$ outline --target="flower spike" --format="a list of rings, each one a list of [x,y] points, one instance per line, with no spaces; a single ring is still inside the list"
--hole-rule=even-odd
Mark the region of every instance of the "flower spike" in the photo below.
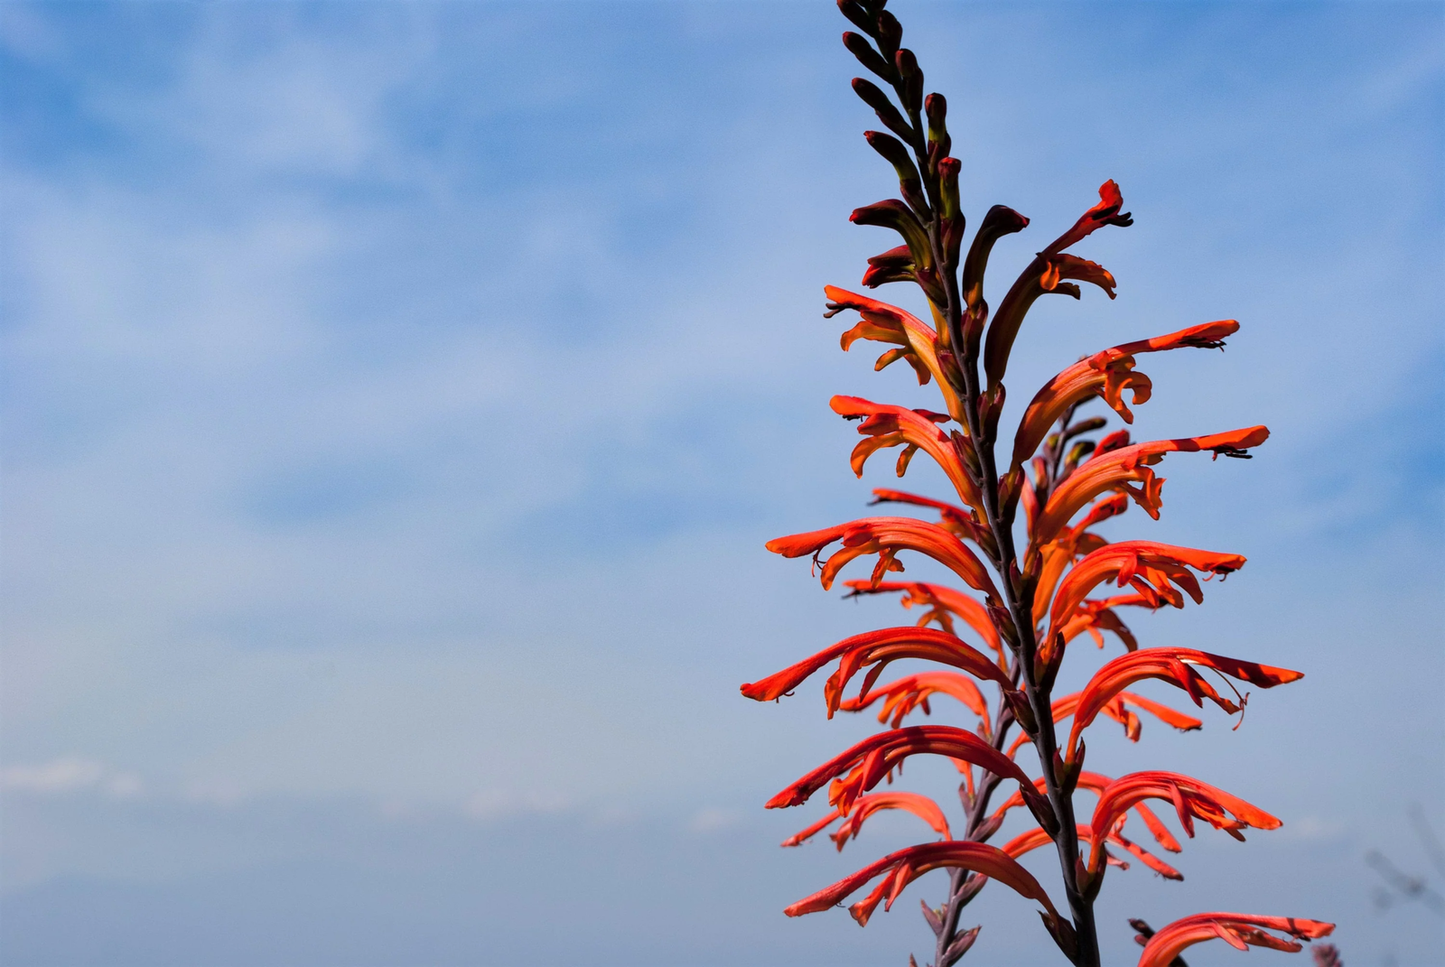
[[[864,139],[893,168],[899,196],[853,210],[851,222],[893,229],[902,237],[868,261],[862,287],[907,281],[921,288],[930,312],[923,316],[848,290],[827,286],[827,318],[849,309],[860,316],[839,340],[845,351],[861,339],[881,343],[875,371],[904,360],[922,385],[936,383],[943,399],[924,408],[835,395],[831,408],[858,425],[850,462],[859,478],[873,454],[890,449],[900,478],[921,450],[940,468],[955,492],[943,499],[875,489],[875,503],[907,504],[916,517],[878,516],[772,540],[768,550],[790,558],[809,556],[825,590],[854,559],[866,558],[872,573],[848,574],[846,597],[898,592],[905,607],[919,606],[915,625],[854,635],[741,689],[752,700],[778,700],[821,671],[826,713],[873,711],[892,728],[864,739],[801,777],[767,801],[768,809],[800,805],[824,789],[832,810],[784,842],[794,846],[826,831],[839,849],[883,809],[910,811],[946,839],[892,853],[786,909],[790,917],[820,911],[865,893],[849,910],[861,925],[926,871],[951,867],[948,893],[922,907],[935,942],[934,967],[954,967],[979,934],[961,927],[960,912],[993,877],[1042,905],[1044,925],[1069,964],[1101,967],[1095,905],[1107,867],[1139,862],[1170,880],[1180,872],[1124,835],[1129,816],[1138,815],[1161,849],[1178,853],[1181,844],[1145,802],[1169,801],[1189,836],[1199,818],[1239,839],[1242,828],[1275,828],[1280,820],[1244,801],[1180,773],[1143,771],[1117,779],[1084,770],[1084,730],[1101,715],[1120,723],[1133,742],[1148,714],[1179,730],[1198,729],[1203,719],[1127,690],[1142,679],[1156,678],[1235,713],[1247,703],[1235,678],[1263,688],[1300,678],[1297,672],[1177,647],[1141,650],[1120,609],[1176,607],[1203,600],[1202,581],[1243,567],[1243,556],[1131,539],[1111,543],[1102,526],[1136,503],[1157,520],[1164,481],[1154,469],[1172,451],[1243,457],[1270,434],[1262,425],[1220,434],[1134,443],[1127,428],[1110,432],[1105,417],[1078,412],[1097,396],[1128,424],[1155,389],[1137,365],[1140,354],[1221,346],[1239,325],[1226,319],[1109,347],[1067,366],[1033,396],[1003,454],[998,441],[1010,354],[1032,304],[1050,292],[1080,298],[1086,282],[1114,300],[1117,282],[1108,269],[1070,250],[1101,227],[1133,224],[1116,182],[1104,182],[1096,204],[1030,260],[990,311],[984,277],[997,241],[1030,225],[1017,211],[995,204],[968,240],[961,172],[944,96],[926,91],[923,72],[886,0],[836,0],[853,27],[842,41],[871,79],[853,78],[853,90],[880,118]],[[1186,945],[1217,935],[1238,946],[1298,947],[1265,931],[1277,927],[1296,937],[1328,932],[1329,924],[1206,913],[1167,928],[1149,947],[1142,967],[1166,967]],[[957,767],[964,825],[949,824],[940,803],[912,792],[876,791],[917,755],[941,756]],[[1054,692],[1070,642],[1086,633],[1102,648],[1111,631],[1126,649],[1073,695]],[[1067,904],[1062,915],[1016,857],[1052,843]],[[909,550],[930,557],[966,584],[967,589],[897,579]],[[972,730],[940,724],[902,726],[916,710],[931,716],[940,693],[965,705]],[[1001,849],[987,845],[1017,806],[1026,806],[1037,824]],[[900,660],[932,662],[886,681],[883,672]],[[1089,823],[1080,822],[1078,792],[1097,797]],[[1025,746],[1036,752],[1037,768],[1014,760]],[[966,623],[988,648],[964,643]]]

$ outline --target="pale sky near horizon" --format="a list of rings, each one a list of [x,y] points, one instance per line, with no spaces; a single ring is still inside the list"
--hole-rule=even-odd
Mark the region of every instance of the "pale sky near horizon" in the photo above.
[[[779,909],[904,841],[912,828],[884,820],[844,851],[775,848],[818,810],[762,811],[763,800],[873,724],[823,718],[815,684],[777,706],[743,701],[736,688],[854,632],[901,620],[888,602],[844,603],[762,542],[864,515],[869,488],[894,481],[885,457],[857,481],[846,464],[856,433],[826,408],[832,393],[937,407],[898,367],[874,375],[868,351],[838,352],[839,319],[821,320],[823,284],[856,288],[866,258],[894,241],[845,217],[897,188],[858,134],[877,120],[850,94],[840,15],[815,3],[0,4],[0,442],[3,446],[0,704],[0,957],[8,964],[900,964],[928,952],[916,902],[942,889],[928,878],[862,931],[839,911],[790,922]],[[1135,435],[1176,437],[1266,422],[1274,434],[1252,461],[1167,460],[1162,520],[1131,511],[1109,533],[1242,552],[1251,562],[1197,607],[1134,621],[1140,636],[1305,670],[1302,683],[1253,695],[1242,727],[1210,714],[1203,732],[1091,740],[1091,769],[1178,768],[1244,796],[1287,821],[1242,845],[1206,828],[1178,860],[1185,883],[1111,872],[1101,911],[1111,963],[1135,951],[1125,922],[1222,908],[1336,920],[1346,963],[1425,967],[1442,947],[1441,922],[1416,902],[1376,908],[1365,850],[1380,847],[1413,874],[1431,870],[1406,814],[1413,803],[1445,834],[1442,510],[1445,7],[1427,3],[895,3],[930,85],[946,94],[969,218],[1005,202],[1034,220],[996,249],[994,288],[1117,180],[1137,224],[1098,233],[1075,250],[1114,271],[1120,294],[1035,308],[1009,371],[1013,417],[1037,384],[1087,351],[1221,317],[1243,322],[1226,351],[1149,358],[1156,397],[1137,411]],[[1030,905],[993,889],[975,905],[981,963],[1053,962]],[[909,767],[909,786],[948,796],[948,772]],[[1217,943],[1187,958],[1197,967],[1243,956]],[[1081,680],[1102,658],[1085,648],[1071,673]],[[920,457],[907,481],[938,488]],[[1306,963],[1252,950],[1249,963]]]

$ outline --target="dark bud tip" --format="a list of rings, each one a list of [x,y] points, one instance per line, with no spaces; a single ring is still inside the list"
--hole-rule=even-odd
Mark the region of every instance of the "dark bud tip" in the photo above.
[[[923,107],[923,89],[924,79],[922,71],[918,67],[916,59],[911,50],[901,49],[894,56],[894,64],[903,83],[900,97],[910,111],[920,111]]]
[[[947,110],[946,98],[940,93],[932,93],[925,98],[924,105],[926,115],[930,124],[940,129],[944,126]]]
[[[875,51],[864,36],[851,32],[844,32],[842,36],[843,44],[867,70],[891,83],[895,76],[895,71],[891,63]]]
[[[856,0],[837,0],[837,5],[841,13],[850,21],[871,36],[877,33],[876,18],[872,16],[864,5]]]
[[[882,9],[880,3],[876,23],[876,31],[874,35],[878,41],[880,49],[885,56],[892,56],[898,49],[901,43],[902,31],[901,25],[894,15]]]
[[[899,49],[894,55],[894,63],[900,73],[906,78],[916,74],[919,70],[916,57],[910,49]]]

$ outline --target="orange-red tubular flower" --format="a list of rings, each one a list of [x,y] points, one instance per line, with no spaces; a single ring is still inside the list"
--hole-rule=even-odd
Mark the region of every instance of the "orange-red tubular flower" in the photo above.
[[[892,282],[917,280],[916,268],[912,254],[905,244],[866,259],[869,265],[861,281],[866,287],[873,288]]]
[[[1182,826],[1191,838],[1194,834],[1193,818],[1197,817],[1241,840],[1238,830],[1243,828],[1274,829],[1282,825],[1280,820],[1249,803],[1191,777],[1171,772],[1151,771],[1130,774],[1115,780],[1101,792],[1091,823],[1096,839],[1115,827],[1128,810],[1151,798],[1172,802]],[[1096,853],[1091,856],[1090,869],[1098,869],[1102,864],[1102,856]]]
[[[839,395],[831,398],[830,407],[846,419],[863,419],[857,430],[867,438],[857,444],[851,454],[851,467],[861,479],[867,458],[880,449],[897,446],[905,448],[898,458],[897,475],[902,477],[914,452],[921,449],[931,456],[953,484],[961,500],[973,506],[983,506],[976,487],[967,475],[958,448],[964,441],[961,435],[950,436],[938,427],[938,423],[952,419],[949,415],[871,402],[860,398]]]
[[[777,538],[767,543],[766,549],[790,558],[812,554],[816,560],[823,547],[840,539],[843,546],[823,563],[820,575],[822,587],[828,590],[841,567],[855,558],[875,553],[880,556],[871,579],[876,585],[889,570],[903,570],[894,558],[899,551],[911,550],[926,554],[952,570],[973,588],[997,600],[997,591],[982,562],[952,533],[938,525],[912,518],[894,517],[875,517],[862,519],[822,530]]]
[[[1270,434],[1266,426],[1254,427],[1205,436],[1141,443],[1119,449],[1087,462],[1065,480],[1050,496],[1039,516],[1031,534],[1032,543],[1041,546],[1053,540],[1079,510],[1099,495],[1111,490],[1124,490],[1153,518],[1158,519],[1163,481],[1149,467],[1160,462],[1166,453],[1175,451],[1192,452],[1207,450],[1236,456],[1264,442]],[[1140,488],[1130,486],[1131,481],[1141,484]]]
[[[978,633],[989,647],[999,655],[1001,662],[1005,658],[1001,639],[998,631],[983,604],[963,593],[946,586],[920,582],[879,582],[876,586],[863,579],[845,582],[854,594],[904,592],[900,602],[907,608],[918,606],[930,609],[919,621],[920,625],[936,620],[946,631],[953,632],[952,617],[960,618]]]
[[[741,685],[743,696],[759,701],[772,701],[790,693],[807,678],[834,660],[839,660],[839,667],[824,686],[829,718],[840,707],[842,693],[848,682],[861,668],[872,665],[873,669],[865,680],[865,692],[889,662],[910,658],[927,660],[953,666],[1011,689],[1012,684],[1005,673],[987,657],[948,632],[922,627],[895,627],[863,633],[843,640],[800,662],[756,682]]]
[[[1067,294],[1077,299],[1081,293],[1079,286],[1061,280],[1074,279],[1092,283],[1102,288],[1111,299],[1115,298],[1115,280],[1109,272],[1096,263],[1069,254],[1048,254],[1040,253],[1020,275],[1001,301],[985,337],[983,360],[990,390],[1000,382],[1005,372],[1012,346],[1026,314],[1037,299],[1047,293]]]
[[[1053,843],[1052,837],[1042,828],[1036,827],[1022,833],[1000,847],[1003,852],[1016,859],[1044,845]],[[1080,824],[1077,828],[1077,835],[1082,840],[1091,841],[1093,833],[1091,827]]]
[[[861,796],[853,805],[852,811],[846,814],[836,809],[818,821],[783,841],[782,847],[796,847],[841,818],[846,820],[830,837],[840,852],[846,841],[857,836],[867,818],[876,812],[895,809],[909,812],[922,819],[933,829],[947,839],[951,839],[951,832],[941,808],[930,798],[917,793],[888,791]]]
[[[930,725],[891,730],[870,736],[801,777],[766,803],[766,808],[779,808],[800,805],[831,780],[846,777],[832,783],[828,800],[842,811],[849,811],[860,796],[871,789],[906,758],[916,754],[937,754],[979,765],[1000,776],[1013,779],[1028,787],[1026,795],[1036,795],[1032,783],[1016,764],[973,733],[955,727]]]
[[[1126,227],[1132,224],[1131,213],[1119,213],[1122,206],[1122,194],[1117,184],[1111,179],[1099,187],[1100,202],[1084,213],[1072,227],[1047,247],[1042,254],[1052,255],[1060,252],[1086,237],[1094,231],[1106,225]]]
[[[980,546],[992,550],[994,541],[986,526],[980,522],[978,511],[970,511],[958,505],[892,489],[874,488],[872,504],[889,503],[900,503],[931,508],[940,514],[940,525],[962,539],[969,540]]]
[[[833,823],[842,818],[844,814],[836,808],[817,821],[782,841],[780,846],[786,848],[799,846]]]
[[[1107,842],[1121,847],[1140,859],[1146,866],[1168,879],[1183,881],[1183,876],[1177,869],[1120,835],[1117,830],[1107,835]],[[1044,845],[1052,845],[1053,841],[1046,831],[1037,827],[1021,834],[1000,848],[1011,857],[1017,858]],[[1080,842],[1093,842],[1093,830],[1089,826],[1077,825],[1077,836]],[[1108,856],[1108,861],[1122,867],[1128,866],[1123,862]]]
[[[846,352],[859,338],[892,344],[898,347],[879,356],[875,369],[880,370],[898,359],[906,359],[918,375],[920,385],[927,383],[930,377],[937,382],[950,414],[963,425],[963,409],[950,380],[945,377],[937,353],[938,336],[933,328],[901,308],[833,286],[825,286],[825,294],[828,300],[828,317],[847,308],[860,312],[862,321],[841,336],[841,346]]]
[[[1091,591],[1104,581],[1116,579],[1118,586],[1130,585],[1144,597],[1148,606],[1157,608],[1167,603],[1177,607],[1183,607],[1183,596],[1177,589],[1181,588],[1197,603],[1202,602],[1202,590],[1189,568],[1204,573],[1225,575],[1241,568],[1246,560],[1243,556],[1143,541],[1126,541],[1107,545],[1088,554],[1074,566],[1060,583],[1054,597],[1050,613],[1050,631],[1046,643],[1046,647]]]
[[[1224,320],[1195,326],[1169,334],[1112,347],[1089,356],[1060,372],[1039,390],[1024,413],[1015,437],[1012,465],[1018,467],[1031,457],[1048,434],[1054,423],[1071,407],[1095,395],[1101,396],[1127,423],[1132,423],[1133,414],[1122,398],[1126,388],[1132,391],[1134,405],[1144,404],[1152,394],[1152,383],[1147,376],[1134,370],[1136,354],[1186,347],[1215,348],[1223,346],[1225,337],[1237,331],[1239,326],[1235,320]]]
[[[1141,801],[1132,807],[1162,848],[1176,853],[1182,851],[1181,845],[1151,810]],[[1104,775],[1084,770],[1079,773],[1076,787],[1100,795],[1116,780]],[[1010,810],[1024,805],[1023,797],[1015,792],[995,812],[991,818],[1001,822],[1004,815]],[[1041,778],[1034,781],[1035,789],[1041,792],[1045,790],[1045,780]],[[1122,819],[1113,826],[1112,834],[1118,834],[1123,825]]]
[[[1117,829],[1109,836],[1109,842],[1117,844],[1135,856],[1152,870],[1167,879],[1181,881],[1185,878],[1177,869],[1126,838]]]
[[[1185,690],[1198,707],[1206,697],[1231,715],[1241,707],[1221,696],[1196,670],[1196,666],[1210,668],[1262,688],[1268,688],[1303,678],[1302,672],[1229,658],[1191,649],[1165,647],[1139,650],[1116,658],[1099,669],[1080,693],[1068,745],[1070,760],[1076,752],[1079,735],[1110,702],[1131,684],[1150,678],[1167,682]]]
[[[1119,691],[1116,695],[1103,703],[1098,709],[1103,714],[1124,726],[1127,738],[1135,743],[1139,740],[1141,725],[1138,717],[1128,706],[1140,708],[1181,731],[1190,731],[1202,728],[1202,720],[1189,716],[1169,707],[1127,691]],[[1084,693],[1076,692],[1053,701],[1051,708],[1053,717],[1056,722],[1073,715],[1077,709]]]
[[[958,700],[981,718],[986,735],[991,731],[987,702],[973,680],[961,674],[943,671],[917,673],[872,689],[854,699],[842,701],[840,710],[855,712],[864,710],[880,699],[885,699],[877,720],[897,728],[904,717],[916,708],[921,707],[925,714],[930,714],[929,697],[936,693],[948,695]]]
[[[1222,939],[1239,950],[1245,950],[1252,945],[1292,952],[1301,951],[1301,944],[1265,933],[1266,929],[1278,930],[1300,940],[1313,940],[1332,934],[1335,924],[1304,919],[1220,912],[1195,914],[1170,923],[1152,936],[1146,943],[1137,967],[1168,967],[1188,946],[1214,939]]]
[[[949,826],[941,809],[931,798],[915,793],[901,791],[877,793],[859,797],[845,821],[831,836],[840,852],[846,840],[856,838],[867,818],[879,811],[895,809],[909,812],[924,820],[933,829],[946,839],[952,839]]]
[[[1032,611],[1033,622],[1036,626],[1047,612],[1049,600],[1066,569],[1079,557],[1107,544],[1106,540],[1087,530],[1095,524],[1127,511],[1129,498],[1126,494],[1116,494],[1094,503],[1083,519],[1054,541],[1044,545],[1032,544],[1028,567],[1030,574],[1037,574]],[[1024,494],[1030,532],[1036,527],[1038,508],[1033,499],[1034,490],[1026,480]]]
[[[1138,650],[1138,640],[1112,609],[1123,606],[1136,606],[1151,607],[1150,601],[1142,594],[1128,594],[1097,600],[1084,600],[1059,630],[1065,644],[1087,630],[1099,648],[1105,644],[1102,631],[1107,630],[1118,636],[1128,651]]]
[[[895,502],[931,508],[938,511],[945,521],[951,523],[958,523],[964,520],[972,521],[976,526],[975,513],[957,505],[916,494],[883,488],[874,488],[872,492],[874,496],[873,504]]]
[[[996,847],[967,841],[949,841],[914,846],[888,855],[824,889],[785,908],[785,914],[793,917],[826,910],[836,905],[877,876],[888,874],[868,897],[852,906],[849,911],[861,925],[865,925],[878,904],[886,899],[886,910],[908,884],[926,872],[943,867],[960,868],[980,873],[1005,884],[1023,896],[1041,903],[1048,912],[1047,917],[1057,922],[1058,913],[1038,881],[1013,859]]]

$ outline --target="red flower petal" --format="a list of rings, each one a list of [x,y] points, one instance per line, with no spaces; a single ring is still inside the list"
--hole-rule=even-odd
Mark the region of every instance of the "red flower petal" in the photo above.
[[[887,897],[888,906],[915,878],[934,869],[945,867],[961,868],[984,874],[1005,884],[1025,897],[1041,903],[1052,917],[1057,918],[1059,914],[1038,881],[1013,859],[996,847],[967,841],[949,841],[914,846],[888,855],[824,889],[785,908],[787,916],[797,916],[829,909],[881,874],[889,874],[870,895],[849,910],[861,925],[865,925],[877,905]]]
[[[1095,587],[1107,580],[1116,579],[1119,586],[1132,585],[1154,608],[1167,603],[1181,608],[1184,600],[1175,585],[1187,592],[1198,604],[1202,599],[1202,590],[1187,568],[1210,574],[1227,574],[1237,570],[1246,563],[1243,556],[1143,541],[1127,541],[1108,545],[1090,553],[1080,560],[1060,583],[1051,605],[1049,642]]]
[[[860,796],[854,804],[844,823],[830,836],[840,852],[848,839],[856,838],[867,818],[877,812],[887,810],[901,810],[909,812],[922,819],[933,829],[947,839],[951,839],[950,829],[943,812],[935,801],[921,794],[899,791],[890,791]]]
[[[856,445],[851,455],[851,466],[857,476],[861,478],[866,461],[876,450],[897,446],[922,449],[932,457],[948,477],[961,499],[971,506],[982,506],[981,497],[965,470],[958,448],[964,438],[956,432],[951,436],[938,427],[937,423],[951,419],[948,415],[871,402],[860,398],[839,395],[832,398],[830,405],[835,412],[849,419],[862,419],[857,431],[867,438]],[[902,476],[907,463],[900,458],[898,476]]]
[[[1231,715],[1241,708],[1222,696],[1195,670],[1195,666],[1208,667],[1265,689],[1303,678],[1301,672],[1229,658],[1191,649],[1167,647],[1144,649],[1121,656],[1104,664],[1079,694],[1074,722],[1067,747],[1072,760],[1082,730],[1088,727],[1105,706],[1131,684],[1147,679],[1158,679],[1185,690],[1198,707],[1206,697]]]
[[[1249,803],[1191,777],[1171,772],[1153,771],[1129,774],[1114,781],[1102,791],[1091,822],[1095,834],[1101,836],[1113,828],[1129,809],[1150,798],[1162,799],[1173,803],[1180,821],[1189,836],[1193,837],[1193,818],[1200,818],[1240,839],[1237,830],[1243,828],[1276,829],[1282,824],[1279,819]],[[1102,858],[1097,855],[1091,857],[1090,868],[1098,868]]]
[[[1114,289],[1115,281],[1110,273],[1098,264],[1072,255],[1041,253],[1021,273],[1004,297],[988,327],[984,343],[983,360],[990,390],[998,384],[1005,373],[1012,346],[1026,314],[1037,299],[1047,293],[1067,294],[1077,299],[1080,295],[1079,287],[1061,280],[1075,279],[1092,283],[1102,288],[1111,299],[1115,297]]]
[[[832,779],[847,776],[834,784],[829,800],[845,812],[861,794],[870,790],[904,759],[914,754],[936,754],[977,764],[1000,776],[1013,779],[1032,788],[1032,783],[1017,765],[975,734],[955,727],[930,725],[891,730],[868,737],[808,773],[770,799],[766,804],[766,808],[780,808],[802,804]]]
[[[835,659],[840,661],[839,668],[824,687],[830,716],[840,707],[842,692],[853,675],[868,665],[874,665],[873,678],[891,661],[910,658],[934,661],[965,670],[979,678],[994,681],[1009,689],[1012,684],[1005,673],[991,660],[953,635],[939,630],[919,627],[895,627],[868,632],[848,638],[764,679],[741,686],[743,696],[759,701],[772,701],[789,693],[810,676]]]
[[[1263,932],[1260,928],[1279,930],[1301,940],[1311,940],[1330,935],[1335,924],[1304,919],[1215,912],[1198,914],[1177,920],[1155,933],[1145,945],[1137,967],[1168,967],[1180,953],[1191,945],[1217,938],[1225,940],[1238,949],[1247,949],[1248,945],[1262,946],[1294,952],[1301,950],[1301,944],[1281,940]]]
[[[883,593],[900,591],[905,592],[901,602],[905,607],[922,606],[941,612],[937,617],[946,630],[952,632],[951,616],[960,618],[984,638],[986,644],[998,654],[1001,662],[1005,661],[1001,638],[985,606],[973,598],[948,586],[918,582],[880,582],[875,585],[868,581],[854,580],[845,582],[856,594]],[[875,494],[896,492],[875,490]]]
[[[1174,333],[1113,347],[1094,354],[1061,371],[1039,390],[1024,413],[1015,437],[1012,465],[1017,468],[1030,458],[1066,409],[1098,394],[1128,423],[1132,423],[1132,413],[1123,400],[1123,391],[1132,389],[1134,405],[1148,401],[1153,386],[1148,377],[1134,370],[1135,354],[1187,347],[1218,347],[1223,345],[1223,339],[1239,329],[1237,321],[1225,320],[1191,327]]]
[[[987,702],[973,680],[963,675],[951,672],[938,671],[914,674],[874,688],[854,699],[843,701],[839,707],[842,711],[857,712],[866,709],[881,698],[885,700],[877,721],[888,722],[896,728],[908,713],[921,706],[928,712],[928,698],[934,694],[946,694],[958,700],[980,717],[986,734],[991,731]]]
[[[1091,208],[1066,232],[1047,247],[1042,254],[1049,255],[1059,253],[1105,225],[1116,225],[1125,227],[1133,223],[1129,213],[1119,214],[1122,207],[1122,194],[1117,184],[1111,179],[1099,187],[1100,202]]]
[[[897,345],[919,374],[921,383],[927,382],[925,374],[936,381],[945,399],[948,411],[962,423],[963,412],[960,401],[942,370],[938,355],[938,336],[933,328],[899,307],[833,286],[827,286],[824,291],[828,301],[828,316],[848,308],[858,311],[863,321],[842,335],[841,345],[846,352],[858,338]],[[880,360],[879,368],[888,364]]]
[[[912,550],[928,555],[951,569],[972,587],[994,598],[999,596],[983,563],[955,535],[938,525],[912,518],[879,517],[862,519],[822,530],[778,538],[768,542],[767,549],[787,557],[797,557],[812,553],[816,556],[825,546],[841,539],[843,547],[831,555],[823,565],[820,577],[823,588],[830,589],[839,569],[855,558],[875,553],[880,556],[872,578],[876,584],[888,570],[902,570],[893,558],[901,550]]]
[[[1069,477],[1051,494],[1031,533],[1031,543],[1041,546],[1055,539],[1074,514],[1099,495],[1111,490],[1124,490],[1153,518],[1158,519],[1163,479],[1156,477],[1150,466],[1159,463],[1167,452],[1194,452],[1207,450],[1237,455],[1264,442],[1270,433],[1265,426],[1255,427],[1198,437],[1148,442],[1122,448],[1088,461]],[[1129,486],[1133,482],[1142,483],[1142,490]]]

